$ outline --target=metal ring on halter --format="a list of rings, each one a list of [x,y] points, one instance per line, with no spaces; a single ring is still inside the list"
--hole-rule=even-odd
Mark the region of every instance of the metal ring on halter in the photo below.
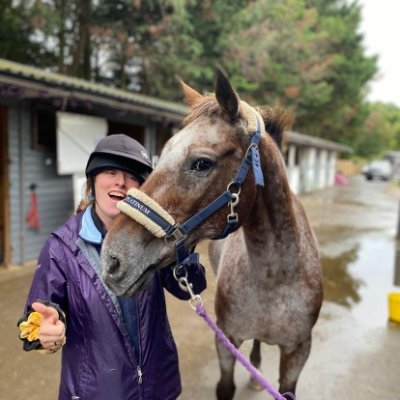
[[[188,273],[187,268],[186,268],[182,265],[176,265],[173,269],[173,275],[178,284],[180,283],[180,279],[183,278],[187,280],[188,276]],[[182,276],[178,276],[178,274],[182,271],[183,271],[183,275]],[[182,289],[185,290],[186,292],[186,289]]]
[[[238,182],[232,181],[228,184],[227,189],[227,191],[231,193],[232,196],[235,195],[239,196],[241,192],[241,186]],[[237,187],[237,192],[233,192],[231,191],[231,187],[232,187],[235,186]]]

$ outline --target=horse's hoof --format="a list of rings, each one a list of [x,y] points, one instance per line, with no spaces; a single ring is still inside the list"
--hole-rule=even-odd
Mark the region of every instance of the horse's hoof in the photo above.
[[[264,389],[262,385],[255,379],[252,377],[251,377],[248,383],[248,387],[252,390],[256,391],[260,391]]]
[[[220,400],[232,400],[234,396],[235,389],[235,385],[223,385],[220,381],[217,386],[216,391],[217,399]]]

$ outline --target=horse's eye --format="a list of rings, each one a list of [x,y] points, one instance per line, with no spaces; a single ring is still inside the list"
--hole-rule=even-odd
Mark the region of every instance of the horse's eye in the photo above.
[[[201,159],[196,159],[192,164],[190,169],[198,172],[203,172],[207,171],[211,169],[213,165],[213,163],[212,161],[208,159],[200,158]]]

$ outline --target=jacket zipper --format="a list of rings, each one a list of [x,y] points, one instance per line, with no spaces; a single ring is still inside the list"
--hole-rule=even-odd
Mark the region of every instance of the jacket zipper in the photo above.
[[[143,373],[141,367],[141,361],[142,355],[140,331],[140,325],[139,304],[139,300],[137,296],[136,300],[136,304],[137,322],[137,327],[138,347],[139,352],[138,356],[137,365],[138,383],[140,387],[142,398],[144,398],[144,390],[142,385],[143,381]]]
[[[143,380],[142,378],[142,374],[143,375],[140,367],[138,364],[137,368],[138,378],[138,382],[141,386]]]

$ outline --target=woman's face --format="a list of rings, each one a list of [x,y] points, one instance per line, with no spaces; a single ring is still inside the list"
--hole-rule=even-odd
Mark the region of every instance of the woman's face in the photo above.
[[[117,207],[117,203],[125,198],[129,189],[139,187],[139,181],[130,173],[115,169],[107,169],[96,175],[94,179],[95,193],[95,209],[97,214],[105,225],[107,230],[114,218],[118,215],[119,211]]]

